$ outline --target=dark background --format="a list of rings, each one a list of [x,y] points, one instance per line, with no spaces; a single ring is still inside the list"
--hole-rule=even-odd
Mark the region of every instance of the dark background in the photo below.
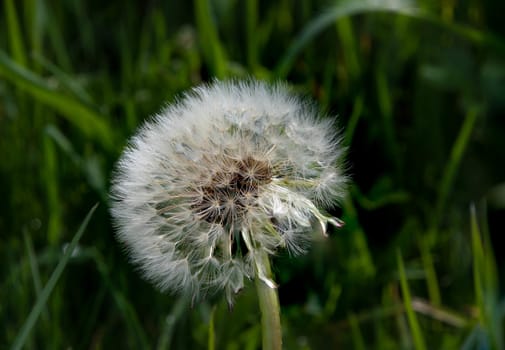
[[[260,347],[259,311],[251,282],[238,297],[231,312],[222,299],[189,307],[184,298],[161,294],[139,277],[114,239],[107,203],[110,172],[126,142],[143,120],[192,86],[217,78],[252,77],[268,81],[286,80],[295,92],[315,100],[329,116],[337,117],[348,151],[348,171],[353,180],[347,200],[333,214],[342,216],[347,226],[314,243],[310,253],[295,259],[282,252],[273,261],[281,302],[285,349],[372,348],[504,348],[504,300],[505,136],[505,2],[488,0],[350,1],[202,1],[184,2],[138,1],[3,0],[0,12],[0,348],[21,341],[28,349],[173,348],[207,348],[213,324],[215,337],[211,342],[219,349],[255,349]],[[26,337],[20,330],[86,214],[95,203],[100,203],[75,251]],[[408,281],[411,301],[400,284]],[[473,230],[471,208],[475,208]]]

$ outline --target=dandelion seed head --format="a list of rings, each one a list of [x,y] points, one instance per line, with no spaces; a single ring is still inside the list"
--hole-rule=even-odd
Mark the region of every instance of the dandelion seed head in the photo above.
[[[266,276],[257,258],[260,253],[274,254],[282,247],[294,255],[306,252],[314,225],[321,225],[326,233],[326,224],[339,222],[319,210],[334,205],[344,196],[346,178],[341,169],[343,151],[333,122],[320,117],[314,106],[289,93],[284,85],[269,85],[254,81],[242,82],[218,82],[193,89],[174,104],[168,106],[143,125],[132,139],[118,162],[113,178],[111,194],[113,201],[111,212],[118,229],[117,239],[125,245],[134,263],[138,265],[147,279],[155,283],[161,290],[190,293],[195,300],[209,293],[224,290],[231,304],[234,294],[244,287],[244,279],[257,277],[274,286]]]

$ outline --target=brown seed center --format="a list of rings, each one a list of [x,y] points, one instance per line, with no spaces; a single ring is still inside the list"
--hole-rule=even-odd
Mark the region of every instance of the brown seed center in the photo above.
[[[240,160],[232,160],[218,172],[213,174],[208,184],[199,188],[200,195],[195,202],[192,208],[197,215],[202,219],[210,223],[216,223],[226,226],[230,226],[239,221],[243,215],[250,207],[254,206],[254,202],[257,197],[261,185],[269,183],[272,177],[272,170],[270,164],[266,161],[256,159],[250,155]]]

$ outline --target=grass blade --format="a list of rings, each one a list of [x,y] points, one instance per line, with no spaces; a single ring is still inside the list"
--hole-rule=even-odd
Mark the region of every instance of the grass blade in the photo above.
[[[403,297],[404,305],[407,316],[408,321],[414,342],[414,346],[416,350],[426,350],[425,342],[415,313],[412,306],[412,301],[408,284],[403,261],[400,251],[397,251],[397,262],[398,266],[401,289]]]
[[[430,244],[427,240],[421,240],[419,243],[423,268],[425,272],[428,292],[429,297],[430,301],[433,306],[438,307],[442,305],[440,289],[438,281],[437,274],[433,260]],[[427,237],[431,237],[428,234]]]
[[[184,297],[180,297],[175,303],[172,308],[170,313],[166,317],[164,320],[164,325],[160,328],[163,330],[159,339],[156,349],[159,350],[171,349],[172,340],[175,332],[177,323],[181,318],[184,312],[188,310],[190,303],[188,299]]]
[[[34,62],[41,66],[56,78],[61,85],[63,89],[69,91],[73,95],[77,97],[80,102],[87,105],[92,105],[92,98],[84,88],[79,84],[79,80],[77,79],[63,70],[45,57],[40,54],[35,53],[33,56]]]
[[[45,165],[43,175],[44,173],[44,181],[46,189],[48,212],[48,222],[47,235],[49,244],[53,245],[59,243],[62,230],[62,212],[60,194],[60,185],[57,166],[58,160],[55,147],[50,138],[46,134],[43,137],[43,149]]]
[[[37,258],[34,251],[33,244],[30,236],[27,231],[28,230],[23,230],[23,236],[27,252],[33,281],[35,290],[35,294],[37,298],[39,298],[42,290],[42,286],[39,269]],[[49,315],[47,310],[43,310],[43,318],[48,319]]]
[[[61,149],[80,170],[85,176],[87,181],[92,188],[97,191],[103,201],[106,202],[109,200],[107,193],[106,183],[104,180],[105,177],[99,163],[96,158],[92,157],[84,158],[77,153],[69,139],[53,124],[46,126],[45,131],[46,135],[54,141],[57,146]]]
[[[257,30],[258,10],[258,5],[257,0],[246,0],[246,33],[247,41],[246,39],[247,49],[247,62],[250,68],[254,70],[257,66],[258,62],[258,55],[257,36],[256,34]]]
[[[475,295],[475,302],[480,311],[479,316],[481,322],[484,323],[485,321],[484,317],[486,308],[485,303],[483,290],[484,290],[483,286],[484,284],[482,272],[485,271],[484,266],[484,249],[481,240],[480,236],[480,232],[477,221],[475,208],[472,204],[470,211],[471,211],[471,232],[472,246],[473,268],[474,285]]]
[[[20,350],[26,342],[34,326],[45,306],[50,295],[57,283],[73,252],[84,232],[93,214],[98,206],[97,202],[91,209],[86,216],[72,240],[52,274],[49,280],[43,289],[33,308],[17,336],[11,348],[13,350]]]
[[[110,278],[110,273],[106,262],[101,254],[100,255],[96,249],[93,249],[90,255],[96,265],[97,269],[101,276],[104,284],[109,290],[116,305],[128,327],[129,336],[131,333],[136,338],[137,344],[136,348],[143,349],[147,349],[151,348],[146,334],[143,328],[136,311],[133,305],[131,304],[122,291],[113,284]]]
[[[498,298],[498,280],[496,266],[492,248],[489,244],[489,238],[485,231],[479,228],[475,206],[472,204],[470,208],[470,219],[472,244],[474,284],[476,304],[478,311],[479,325],[484,329],[485,341],[492,344],[492,348],[500,350],[504,350],[505,346],[503,328],[503,318],[500,312],[500,304]]]
[[[357,252],[350,258],[348,263],[350,268],[354,271],[359,272],[362,277],[373,277],[376,273],[376,268],[369,247],[365,233],[358,220],[358,214],[353,202],[350,197],[347,197],[343,204],[344,210],[346,214],[345,219],[346,225],[352,234],[351,233],[352,241],[352,249]]]
[[[51,88],[47,83],[35,74],[12,61],[4,52],[0,50],[0,75],[2,75],[18,87],[23,90],[32,95],[36,100],[53,108],[59,112],[70,122],[80,129],[84,135],[97,139],[106,149],[113,149],[114,142],[111,133],[113,129],[108,126],[104,118],[87,106],[75,99]]]
[[[350,117],[346,127],[344,136],[345,144],[348,146],[352,145],[352,141],[359,121],[363,115],[364,105],[364,101],[363,94],[361,93],[354,98],[353,105],[352,113]]]
[[[19,18],[16,13],[15,5],[13,0],[5,0],[4,5],[4,9],[6,14],[7,26],[7,34],[9,35],[9,39],[10,49],[15,60],[19,64],[23,66],[27,66],[27,62],[26,53],[23,44],[22,36],[20,28]]]
[[[418,8],[413,1],[408,0],[404,1],[400,0],[383,1],[379,0],[364,0],[360,1],[352,0],[344,0],[338,2],[335,6],[322,13],[311,22],[300,32],[286,52],[275,69],[276,75],[280,78],[285,78],[299,53],[318,35],[340,18],[351,16],[362,13],[387,12],[404,15],[411,17],[442,28],[446,30],[462,37],[477,45],[488,46],[501,54],[505,54],[505,43],[502,38],[491,33],[486,32],[453,22],[448,22],[438,17],[425,12]]]
[[[209,0],[195,0],[194,7],[195,5],[195,15],[200,41],[200,45],[214,75],[218,78],[224,78],[226,75],[226,63],[224,51],[219,39],[217,29],[215,23],[212,18],[211,10]]]
[[[366,344],[363,337],[359,326],[359,322],[354,314],[350,314],[348,317],[349,323],[351,329],[351,333],[353,344],[353,348],[357,350],[365,350],[366,348],[365,344]]]
[[[435,221],[434,223],[435,227],[438,226],[439,221],[445,211],[445,207],[448,196],[452,188],[458,168],[468,144],[476,121],[480,111],[476,108],[472,108],[467,113],[464,121],[456,140],[453,145],[448,163],[443,173],[440,185],[438,198],[434,217]]]
[[[400,178],[401,160],[400,148],[398,144],[397,137],[395,131],[395,122],[393,118],[394,113],[393,108],[394,101],[393,103],[392,93],[388,83],[385,71],[378,69],[375,74],[376,87],[379,109],[382,121],[382,129],[384,133],[385,145],[387,151],[390,155],[390,157],[393,161],[398,178]]]
[[[306,26],[302,31],[294,40],[275,70],[278,77],[283,78],[287,75],[293,64],[296,57],[301,51],[311,41],[319,34],[333,24],[339,19],[345,17],[361,13],[382,11],[393,12],[403,14],[411,14],[417,11],[413,1],[395,0],[390,1],[370,0],[357,1],[353,0],[339,1],[339,3],[321,14]]]

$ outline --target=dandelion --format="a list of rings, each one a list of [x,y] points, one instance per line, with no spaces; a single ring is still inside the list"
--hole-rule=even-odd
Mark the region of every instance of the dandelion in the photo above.
[[[254,278],[269,289],[277,287],[271,277],[269,257],[284,247],[292,256],[306,252],[312,232],[319,231],[326,235],[328,223],[340,228],[341,222],[318,209],[331,207],[343,197],[346,180],[340,167],[343,152],[333,121],[321,118],[314,106],[288,93],[286,87],[280,84],[271,86],[259,81],[242,82],[219,82],[195,88],[176,103],[167,107],[140,128],[119,160],[113,179],[112,196],[112,215],[118,228],[117,239],[125,245],[134,263],[138,265],[147,279],[155,283],[160,289],[190,294],[195,301],[210,293],[224,291],[231,305],[234,295],[243,288],[245,279]]]

